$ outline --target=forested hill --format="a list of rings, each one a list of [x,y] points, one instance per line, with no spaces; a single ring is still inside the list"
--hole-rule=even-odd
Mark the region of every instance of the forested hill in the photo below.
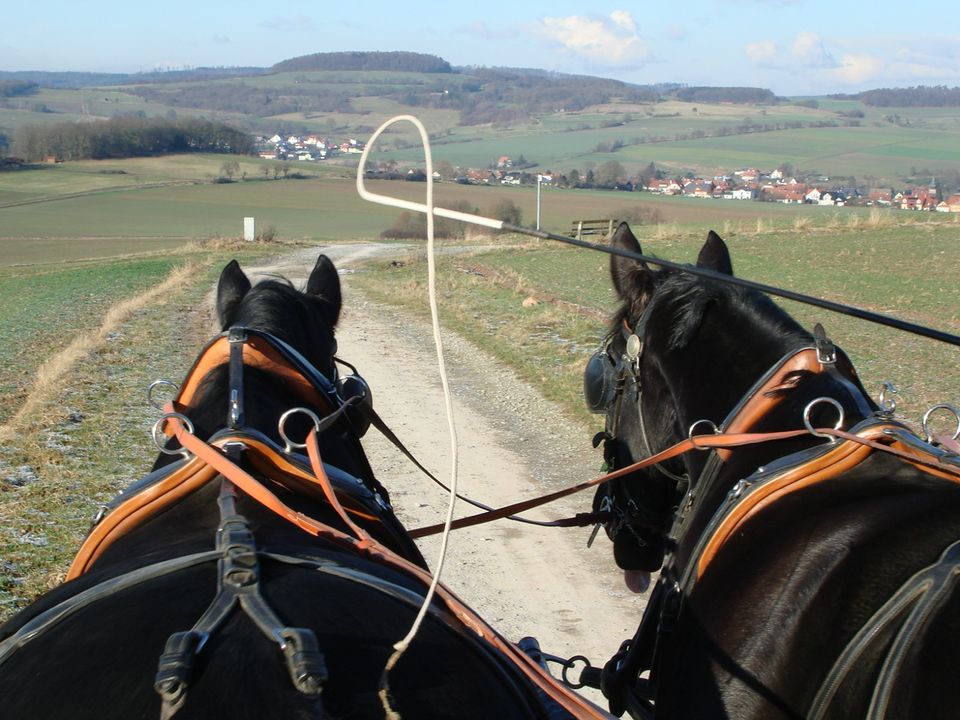
[[[723,102],[738,104],[755,104],[759,105],[776,103],[776,97],[773,92],[768,89],[749,87],[683,87],[678,89],[673,93],[677,99],[688,102],[712,103]]]
[[[277,63],[271,68],[272,72],[339,71],[399,71],[429,73],[449,73],[454,72],[447,61],[435,55],[401,51],[379,52],[356,51],[352,52],[337,52],[317,53],[293,58]]]
[[[919,86],[904,88],[882,88],[865,91],[852,95],[835,95],[830,97],[842,99],[857,99],[867,105],[879,107],[955,107],[960,106],[960,87],[932,86]]]

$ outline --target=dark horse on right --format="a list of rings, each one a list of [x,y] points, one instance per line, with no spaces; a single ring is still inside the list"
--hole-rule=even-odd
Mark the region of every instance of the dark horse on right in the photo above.
[[[734,271],[726,243],[711,231],[696,260],[705,277],[615,254],[611,260],[612,282],[621,301],[601,351],[591,359],[584,382],[588,405],[607,419],[601,435],[609,469],[621,469],[692,437],[711,439],[797,430],[738,447],[695,450],[636,471],[600,487],[594,506],[605,512],[616,559],[635,589],[655,570],[661,571],[637,633],[606,666],[603,685],[613,711],[642,718],[829,719],[956,718],[960,713],[960,593],[960,458],[944,444],[920,438],[897,419],[888,401],[880,408],[865,391],[848,357],[828,340],[820,325],[810,334],[764,294],[720,281]],[[612,236],[613,246],[640,255],[641,246],[625,223]]]

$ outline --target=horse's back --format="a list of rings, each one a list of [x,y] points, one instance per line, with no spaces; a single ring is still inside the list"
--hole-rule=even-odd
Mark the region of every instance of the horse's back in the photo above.
[[[663,717],[789,718],[794,717],[840,718],[860,717],[886,683],[897,690],[886,693],[897,711],[876,717],[953,717],[960,702],[960,685],[951,681],[952,669],[960,665],[958,569],[942,556],[960,537],[960,485],[932,476],[885,455],[875,455],[851,473],[780,498],[741,525],[704,567],[684,603],[680,618],[663,646],[667,682],[683,683],[692,691],[663,697],[656,706]]]
[[[185,702],[175,717],[179,720],[195,718],[383,718],[384,710],[378,693],[381,675],[395,643],[411,625],[417,610],[415,588],[394,573],[367,574],[368,567],[343,562],[338,556],[328,572],[317,567],[262,560],[262,595],[278,617],[290,626],[308,628],[315,633],[329,676],[319,700],[302,694],[293,685],[278,643],[270,639],[237,607],[212,634],[195,658]],[[102,594],[91,603],[75,608],[21,647],[6,662],[0,677],[5,718],[54,720],[160,718],[161,700],[153,685],[160,656],[171,634],[190,629],[215,597],[217,584],[216,563],[210,562]],[[527,718],[542,716],[531,689],[491,650],[444,612],[431,612],[414,642],[389,675],[392,704],[402,717]]]

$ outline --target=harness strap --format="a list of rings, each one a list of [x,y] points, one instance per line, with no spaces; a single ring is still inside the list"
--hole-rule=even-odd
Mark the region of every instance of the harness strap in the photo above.
[[[357,539],[291,509],[258,481],[212,446],[188,432],[177,416],[167,420],[172,424],[175,434],[182,446],[210,465],[239,488],[265,506],[312,535],[325,538],[365,554],[374,560],[406,574],[429,586],[433,578],[427,571],[390,550],[371,537]],[[500,635],[447,588],[441,584],[436,587],[436,596],[461,623],[498,651],[534,685],[541,688],[577,718],[610,718],[579,695],[559,684],[524,653]],[[315,439],[308,443],[308,449],[315,444]],[[316,445],[317,462],[321,466]]]
[[[280,645],[294,686],[302,693],[311,697],[319,697],[327,677],[327,670],[314,633],[310,629],[289,627],[279,619],[260,592],[260,569],[255,541],[245,518],[236,512],[236,491],[230,480],[223,480],[219,501],[221,520],[217,533],[218,565],[218,592],[211,603],[189,631],[172,633],[160,658],[154,685],[162,700],[160,720],[170,720],[185,703],[195,657],[213,634],[238,605],[265,636]]]
[[[899,622],[899,627],[887,653],[874,688],[866,720],[885,720],[889,715],[891,697],[895,687],[895,680],[911,645],[926,626],[933,614],[949,596],[960,577],[960,540],[949,546],[941,555],[937,562],[923,569],[910,578],[870,619],[857,633],[834,664],[821,686],[808,715],[810,720],[823,720],[843,683],[884,630]]]
[[[651,466],[695,449],[729,449],[742,446],[795,438],[810,434],[807,429],[764,433],[725,433],[692,436],[648,458],[607,474],[584,481],[555,492],[462,518],[453,521],[450,529],[459,529],[489,522],[551,502]],[[823,428],[816,431],[820,435],[830,435],[864,445],[902,458],[913,464],[934,470],[935,474],[960,483],[960,466],[923,454],[905,451],[838,429]],[[415,538],[432,535],[442,531],[443,523],[411,530],[410,535]]]
[[[106,580],[73,595],[36,616],[22,626],[14,633],[0,643],[0,666],[19,649],[36,637],[44,633],[68,618],[111,593],[119,592],[142,583],[189,568],[209,562],[219,557],[219,550],[210,550],[155,563]]]
[[[229,381],[230,395],[228,403],[229,408],[226,427],[233,429],[244,426],[245,422],[244,403],[243,355],[247,336],[245,329],[238,327],[234,327],[229,330],[228,336],[229,350]]]
[[[449,492],[450,488],[426,468],[412,453],[386,423],[370,404],[360,404],[356,407],[373,426],[425,475],[445,491]],[[594,524],[600,520],[606,519],[606,513],[579,513],[572,517],[550,521],[542,521],[511,515],[505,516],[508,520],[544,527],[582,527]],[[485,511],[490,511],[494,508],[458,493],[456,497],[461,500]]]
[[[191,458],[181,468],[154,485],[133,495],[105,515],[90,532],[74,559],[66,575],[66,581],[72,580],[83,574],[111,543],[113,539],[138,526],[161,508],[177,501],[211,481],[216,475],[216,470],[197,458]]]
[[[359,542],[349,535],[316,520],[290,507],[259,481],[211,445],[187,431],[182,422],[176,417],[169,417],[167,421],[173,425],[175,435],[183,447],[207,464],[265,507],[312,535],[329,539],[340,545],[356,546],[362,548],[370,541],[359,537]]]
[[[732,433],[692,436],[650,457],[620,469],[576,484],[555,492],[452,521],[451,529],[458,529],[488,522],[536,507],[621,477],[696,449],[727,448],[793,438],[809,434],[807,429],[766,433]],[[431,535],[443,531],[443,523],[410,530],[411,537],[417,538]]]

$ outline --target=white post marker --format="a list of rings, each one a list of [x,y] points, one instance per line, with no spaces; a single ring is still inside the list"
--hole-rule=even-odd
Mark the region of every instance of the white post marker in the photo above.
[[[538,173],[537,178],[537,191],[536,214],[536,229],[540,231],[541,225],[541,186],[543,178],[543,175]]]
[[[245,241],[252,242],[255,240],[255,217],[244,217],[244,223],[243,238]]]

